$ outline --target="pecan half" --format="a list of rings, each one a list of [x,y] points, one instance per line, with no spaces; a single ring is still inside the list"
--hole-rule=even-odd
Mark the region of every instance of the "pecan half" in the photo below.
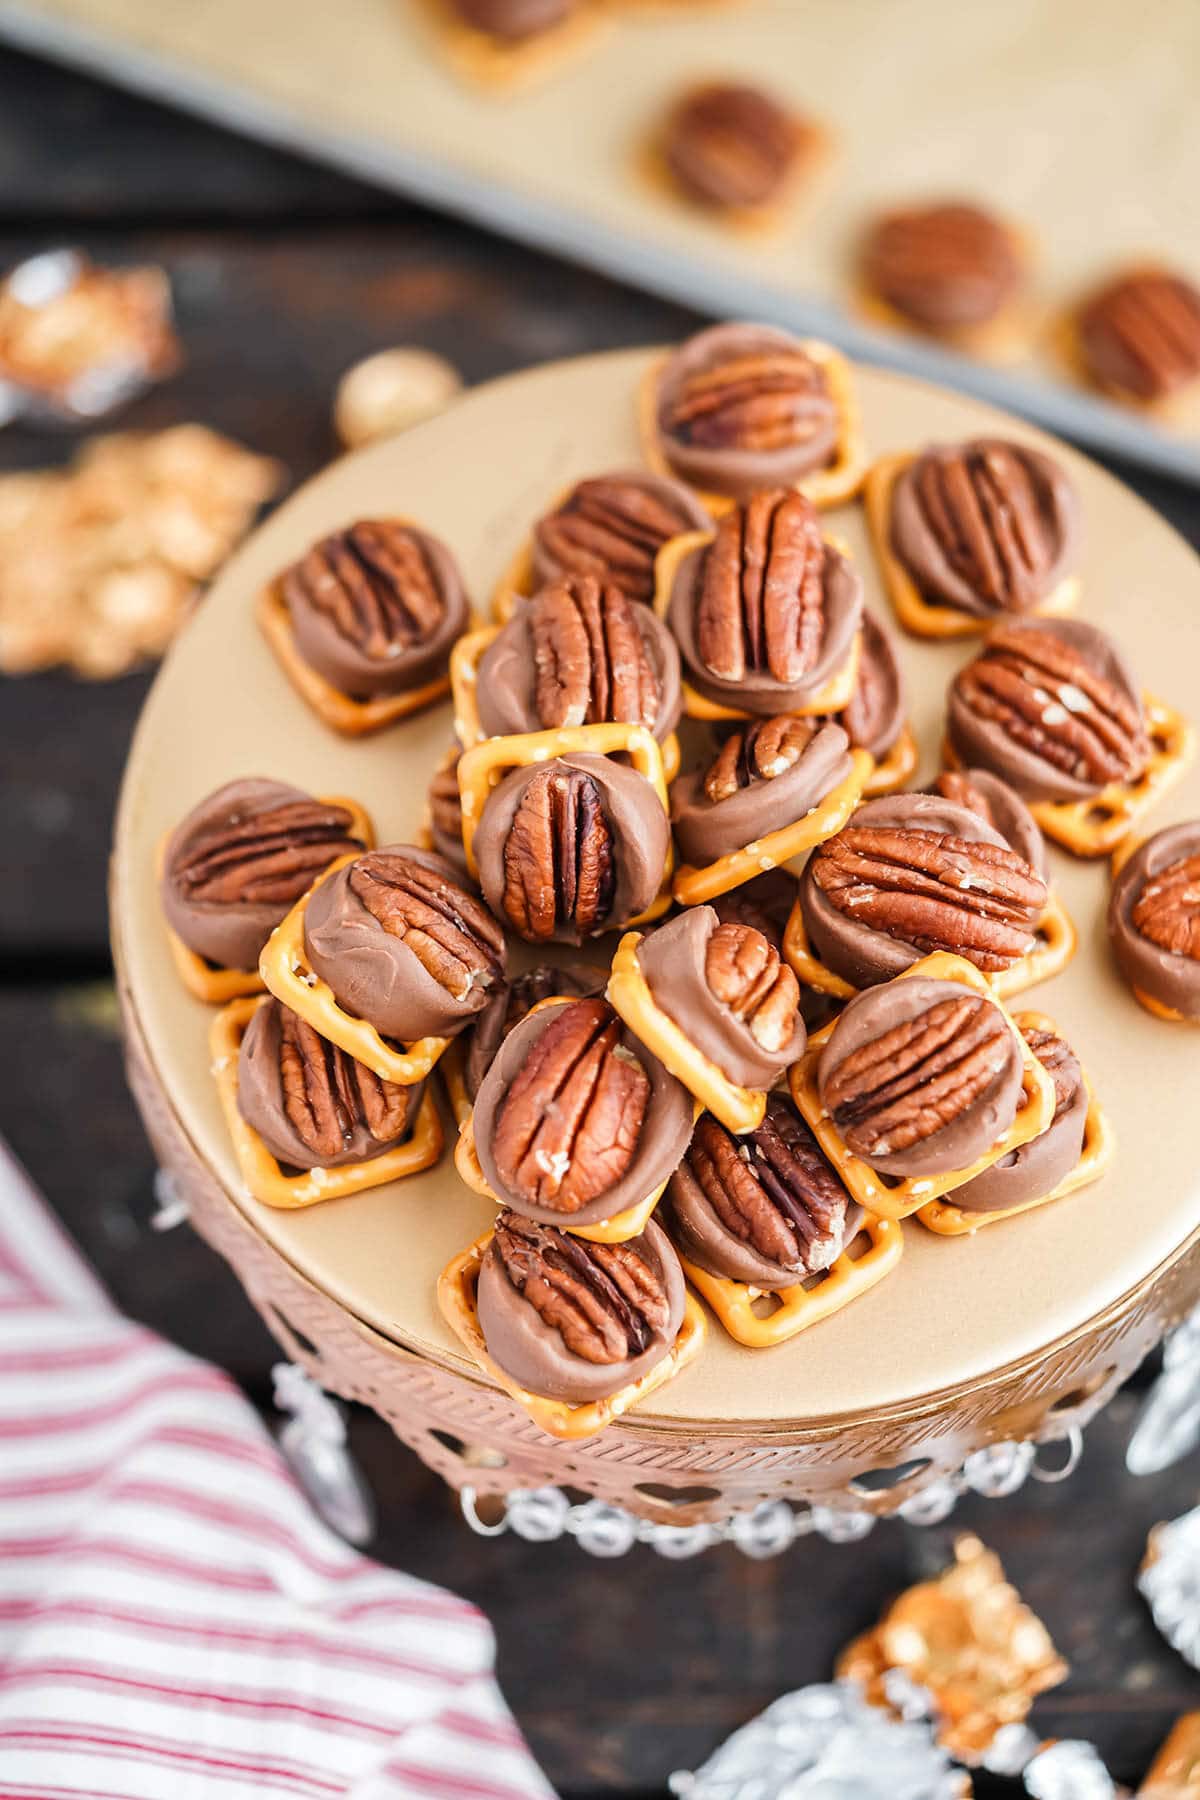
[[[654,728],[661,698],[660,684],[637,619],[635,604],[615,585],[602,586],[593,576],[576,576],[545,588],[530,602],[529,621],[535,667],[535,707],[543,729],[614,721]]]
[[[279,1069],[284,1112],[301,1140],[323,1161],[331,1161],[346,1149],[357,1125],[365,1126],[377,1143],[397,1141],[407,1128],[410,1102],[418,1090],[383,1081],[372,1071],[323,1037],[289,1008],[279,1006]]]
[[[987,972],[1005,968],[1032,949],[1036,924],[1049,893],[1045,882],[1014,850],[919,828],[894,826],[850,826],[817,848],[811,864],[813,881],[832,905],[855,922],[911,944],[921,951],[953,951]]]
[[[504,882],[503,909],[512,928],[529,941],[552,939],[559,927],[570,924],[583,936],[602,930],[611,912],[616,893],[616,871],[612,833],[595,781],[584,771],[555,761],[539,768],[525,785],[503,851]]]
[[[1031,1051],[1052,1079],[1055,1093],[1055,1116],[1072,1101],[1077,1091],[1080,1080],[1079,1064],[1071,1047],[1057,1034],[1033,1027],[1023,1029],[1021,1034]]]
[[[704,449],[732,449],[765,453],[797,448],[828,432],[833,413],[833,403],[824,371],[802,348],[779,345],[725,357],[688,375],[664,406],[659,419],[664,433],[683,444]]]
[[[445,602],[434,571],[418,536],[396,521],[360,521],[319,541],[283,578],[283,598],[289,604],[306,604],[329,619],[340,636],[370,658],[385,660],[429,639],[443,620]]]
[[[776,869],[766,872],[739,888],[717,898],[711,903],[721,921],[749,925],[758,931],[778,950],[782,950],[783,934],[796,899],[798,885],[795,877],[785,869]]]
[[[954,574],[993,611],[1026,612],[1045,596],[1047,579],[1060,554],[1060,520],[1047,506],[1033,466],[1011,445],[998,440],[980,440],[920,457],[913,468],[914,495],[920,514]]]
[[[605,1245],[585,1241],[507,1211],[498,1215],[492,1244],[510,1282],[548,1326],[558,1331],[568,1351],[593,1364],[617,1364],[641,1355],[668,1328],[671,1307],[661,1273],[633,1243]]]
[[[504,1188],[524,1204],[571,1215],[616,1185],[632,1165],[650,1095],[650,1080],[640,1061],[623,1046],[621,1024],[604,1000],[579,1000],[561,1008],[542,1031],[497,1112],[491,1151]]]
[[[830,1267],[842,1250],[848,1197],[806,1126],[782,1100],[771,1100],[763,1124],[751,1134],[735,1137],[709,1113],[699,1118],[685,1159],[693,1176],[724,1228],[765,1258],[786,1268],[813,1274]]]
[[[1200,854],[1193,854],[1169,865],[1146,880],[1133,906],[1132,922],[1140,934],[1170,954],[1200,961]]]
[[[704,563],[696,623],[698,652],[706,666],[720,679],[736,681],[765,669],[777,683],[796,684],[819,660],[824,636],[824,548],[818,516],[812,504],[799,493],[779,490],[757,494],[722,517]]]
[[[1012,741],[1071,778],[1100,788],[1111,782],[1135,782],[1145,770],[1150,748],[1142,708],[1115,682],[1091,666],[1073,643],[1053,633],[1010,625],[995,630],[983,652],[959,672],[954,685],[959,698],[980,720],[995,723]]]
[[[705,977],[711,993],[745,1023],[758,1044],[772,1054],[784,1049],[795,1033],[800,998],[798,984],[790,967],[783,963],[777,950],[761,933],[749,925],[731,922],[718,925],[710,936],[706,950]]]
[[[1078,320],[1079,344],[1093,378],[1148,402],[1162,399],[1200,377],[1200,290],[1191,281],[1162,269],[1142,269],[1120,276],[1104,287],[1082,308]]]
[[[890,1156],[923,1142],[970,1111],[1003,1069],[1011,1052],[1009,1028],[995,1004],[976,995],[939,1001],[915,1018],[901,1023],[846,1057],[822,1084],[822,1097],[849,1149],[866,1158]]]
[[[614,477],[599,477],[579,482],[558,509],[543,518],[535,528],[535,537],[546,558],[567,573],[592,576],[603,582],[613,582],[634,601],[650,602],[654,593],[654,566],[657,553],[669,539],[694,527],[694,521],[672,506],[666,496],[639,483]]]
[[[428,973],[456,999],[465,999],[474,989],[485,989],[502,976],[504,956],[503,932],[486,908],[465,890],[416,860],[394,852],[377,852],[359,859],[349,870],[348,887],[385,931],[403,940]]]
[[[780,715],[752,723],[728,737],[705,776],[704,790],[708,799],[716,804],[755,782],[774,779],[784,774],[798,762],[819,728],[818,720]]]
[[[932,784],[932,790],[954,804],[978,816],[993,829],[1004,835],[994,815],[988,796],[965,772],[958,770],[944,770],[939,773]]]
[[[337,857],[362,850],[361,842],[350,835],[351,816],[345,808],[305,798],[234,818],[224,818],[196,834],[172,866],[171,874],[181,894],[189,900],[217,904],[291,904],[305,892],[314,878]]]
[[[663,140],[663,155],[673,175],[687,194],[702,203],[722,207],[753,207],[765,202],[777,191],[796,155],[800,139],[797,121],[765,91],[745,84],[714,82],[688,92],[671,110]]]

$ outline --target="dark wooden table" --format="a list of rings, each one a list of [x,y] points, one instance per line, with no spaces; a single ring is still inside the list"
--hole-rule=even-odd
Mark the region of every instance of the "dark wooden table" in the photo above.
[[[339,372],[366,351],[399,342],[420,342],[447,354],[472,382],[559,355],[675,337],[695,323],[687,313],[47,66],[6,52],[0,55],[0,268],[39,248],[70,241],[116,261],[147,256],[170,269],[188,360],[182,374],[123,416],[132,427],[200,419],[284,460],[299,482],[333,454],[329,401]],[[371,1414],[354,1414],[352,1443],[380,1504],[377,1556],[470,1595],[494,1621],[504,1688],[546,1771],[564,1796],[661,1794],[669,1770],[695,1765],[735,1726],[787,1688],[828,1677],[838,1648],[876,1617],[891,1593],[937,1564],[951,1535],[883,1524],[861,1545],[835,1550],[807,1540],[778,1562],[751,1564],[730,1548],[674,1565],[640,1549],[619,1566],[593,1563],[570,1542],[544,1547],[471,1536],[445,1492]],[[0,902],[0,1126],[123,1307],[185,1346],[222,1364],[268,1414],[275,1348],[226,1267],[185,1229],[163,1237],[149,1230],[153,1164],[123,1081],[108,960],[104,884],[111,814],[126,745],[148,683],[144,674],[99,687],[50,676],[0,683],[0,828],[4,849]],[[1196,1462],[1141,1482],[1124,1473],[1123,1448],[1142,1378],[1091,1429],[1081,1469],[1066,1487],[1030,1486],[1010,1500],[964,1503],[953,1520],[991,1543],[1074,1667],[1070,1681],[1036,1708],[1043,1733],[1094,1739],[1120,1777],[1135,1781],[1179,1710],[1198,1704],[1197,1677],[1158,1637],[1132,1586],[1149,1525],[1195,1503]],[[14,428],[0,434],[0,469],[64,460],[70,438]],[[1200,498],[1134,475],[1134,485],[1199,542]]]

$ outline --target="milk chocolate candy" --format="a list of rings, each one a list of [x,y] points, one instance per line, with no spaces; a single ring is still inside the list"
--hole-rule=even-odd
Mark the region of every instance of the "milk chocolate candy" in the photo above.
[[[1200,1022],[1200,820],[1162,829],[1139,845],[1124,863],[1114,881],[1107,916],[1108,933],[1118,965],[1139,998],[1170,1016]]]

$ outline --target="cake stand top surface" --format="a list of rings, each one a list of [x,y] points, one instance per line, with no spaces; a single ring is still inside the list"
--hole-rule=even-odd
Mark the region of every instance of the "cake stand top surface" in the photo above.
[[[165,832],[209,790],[240,775],[272,775],[318,793],[353,795],[371,810],[380,843],[414,837],[430,773],[452,735],[449,703],[364,741],[343,740],[323,728],[289,687],[256,628],[253,605],[260,586],[323,533],[361,516],[403,514],[429,528],[454,548],[480,607],[538,513],[574,478],[639,463],[634,392],[653,352],[638,349],[544,366],[473,390],[436,419],[334,464],[273,515],[229,564],[171,652],[148,698],[130,755],[119,810],[114,866],[114,941],[154,1069],[191,1144],[258,1230],[304,1276],[385,1337],[479,1379],[435,1307],[435,1277],[452,1255],[486,1228],[491,1208],[461,1184],[450,1161],[410,1181],[290,1214],[251,1201],[241,1184],[208,1065],[210,1010],[183,992],[171,964],[157,901],[154,853]],[[901,1405],[986,1376],[1075,1332],[1172,1256],[1200,1222],[1200,1166],[1190,1116],[1200,1102],[1200,1030],[1156,1022],[1137,1005],[1111,967],[1104,930],[1107,867],[1079,864],[1051,846],[1052,875],[1081,936],[1067,971],[1014,1003],[1050,1013],[1082,1057],[1117,1131],[1117,1160],[1100,1183],[1047,1209],[961,1239],[940,1239],[908,1220],[903,1263],[890,1278],[846,1311],[775,1350],[738,1348],[714,1322],[702,1356],[646,1408],[656,1425],[767,1428]],[[994,409],[895,375],[862,368],[855,378],[871,455],[998,429],[1056,452],[1079,484],[1086,530],[1080,615],[1114,632],[1149,690],[1200,719],[1200,560],[1141,500],[1087,459]],[[923,782],[935,773],[947,682],[972,647],[900,640]],[[888,611],[858,505],[826,514],[828,528],[849,543],[876,611]],[[1200,814],[1200,769],[1193,768],[1153,813],[1152,828]]]

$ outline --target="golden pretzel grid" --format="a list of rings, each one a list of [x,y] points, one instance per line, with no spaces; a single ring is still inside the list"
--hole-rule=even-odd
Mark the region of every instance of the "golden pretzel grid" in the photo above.
[[[903,1239],[893,1218],[919,1209],[923,1223],[948,1234],[965,1229],[962,1215],[937,1196],[906,1196],[904,1203],[879,1193],[878,1177],[867,1189],[868,1215],[860,1238],[868,1244],[865,1253],[856,1257],[844,1254],[820,1282],[785,1295],[775,1302],[776,1310],[764,1318],[753,1294],[721,1294],[719,1288],[738,1289],[735,1283],[718,1284],[692,1268],[687,1273],[732,1335],[747,1344],[771,1344],[819,1319],[869,1287],[894,1266],[901,1253]],[[384,1079],[415,1081],[423,1079],[447,1045],[436,1038],[417,1045],[398,1047],[387,1043],[359,1020],[351,1020],[341,1011],[329,990],[303,964],[302,927],[304,904],[303,899],[278,931],[263,958],[262,974],[266,986],[333,1040],[368,1064]],[[463,756],[460,772],[464,802],[464,836],[469,860],[474,825],[489,788],[511,767],[538,761],[548,756],[593,748],[603,755],[624,750],[664,798],[666,778],[660,748],[646,732],[627,733],[624,728],[581,728],[576,732],[533,733],[524,739],[471,743],[478,734],[477,718],[464,735],[472,754]],[[749,847],[733,880],[695,891],[682,885],[686,876],[712,872],[680,870],[675,878],[675,897],[693,904],[724,891],[757,873],[763,866],[783,861],[805,848],[803,825],[810,824],[812,843],[840,827],[862,793],[886,791],[879,778],[890,761],[894,769],[886,778],[892,788],[903,784],[915,761],[915,737],[907,726],[897,746],[878,770],[869,758],[857,757],[851,792],[832,814],[826,829],[812,828],[816,821],[800,821],[799,843],[788,843],[789,831],[796,832],[796,826],[772,835],[782,843]],[[410,1158],[413,1169],[428,1166],[430,1146],[435,1143],[430,1089],[410,1143],[376,1161],[375,1172],[360,1183],[354,1170],[328,1171],[329,1183],[323,1194],[306,1191],[302,1199],[300,1187],[274,1169],[282,1185],[275,1187],[265,1166],[248,1156],[246,1133],[239,1142],[235,1126],[236,1104],[226,1080],[221,1099],[229,1119],[242,1172],[248,1187],[269,1204],[289,1207],[311,1204],[315,1200],[348,1191],[336,1182],[348,1179],[350,1189],[389,1179],[392,1173],[399,1174],[406,1158]],[[1074,946],[1074,930],[1062,906],[1053,899],[1040,928],[1041,943],[1028,959],[1024,979],[1001,980],[988,987],[968,964],[970,984],[993,993],[1012,993],[1032,981],[1044,979],[1067,961]],[[1149,798],[1156,798],[1166,776],[1177,771],[1190,747],[1187,729],[1176,714],[1154,702],[1150,715],[1156,746],[1156,761],[1148,780]],[[1111,1156],[1111,1135],[1098,1108],[1094,1104],[1089,1116],[1084,1155],[1079,1171],[1046,1200],[1058,1198],[1096,1176]],[[998,1146],[989,1162],[1040,1129],[1045,1111],[1045,1078],[1031,1056],[1026,1063],[1027,1097],[1020,1116],[1018,1135]],[[214,1026],[214,1039],[233,1051],[258,1000],[242,999],[226,1009]],[[707,1077],[687,1082],[720,1113],[720,1101],[729,1101],[721,1092],[720,1085],[731,1088],[720,1072],[707,1064]],[[462,1088],[459,1046],[453,1046],[446,1071],[446,1085],[454,1099],[455,1118],[463,1118],[466,1097]],[[761,1096],[746,1095],[747,1109],[723,1114],[735,1129],[752,1129],[756,1114],[761,1117]],[[631,972],[623,966],[620,949],[614,962],[612,997],[622,1011],[619,998]],[[470,641],[476,661],[492,632],[469,634],[469,639],[460,640],[456,662]],[[690,534],[691,542],[676,541],[664,555],[668,577],[672,556],[677,560],[702,534]],[[809,978],[802,956],[796,957],[795,931],[789,926],[788,956],[803,978]],[[471,1168],[470,1131],[465,1131],[459,1145],[458,1166]],[[475,1348],[451,1305],[446,1317],[475,1356]],[[844,695],[840,688],[822,697],[823,705],[844,704],[850,693],[848,686]],[[337,731],[348,727],[323,711],[311,695],[306,695],[319,715]],[[455,683],[456,719],[468,724],[470,716]],[[793,1071],[793,1090],[803,1092],[803,1071],[810,1066],[807,1059]],[[666,888],[648,917],[655,916],[670,904],[670,896]],[[217,988],[205,996],[211,1000],[226,998],[240,990]],[[638,1228],[658,1196],[649,1196],[649,1208],[636,1208]],[[642,982],[643,996],[625,1002],[635,1011],[649,997]],[[1126,831],[1137,813],[1131,807],[1121,810]],[[820,979],[820,964],[814,965],[818,979],[810,984],[823,991],[831,991]],[[623,1230],[611,1232],[612,1238],[628,1235],[628,1220],[622,1220]],[[1078,845],[1082,854],[1098,854],[1090,843]],[[400,1157],[401,1165],[383,1174],[394,1156]],[[623,1397],[611,1412],[623,1411],[630,1399]],[[639,1383],[635,1399],[650,1390]],[[678,1032],[660,1013],[658,1022]],[[468,1258],[479,1250],[478,1243],[463,1255]],[[274,584],[266,583],[261,591],[270,595]],[[561,1429],[561,1422],[545,1427],[556,1432]],[[745,1090],[730,1089],[734,1097],[743,1095]],[[997,1215],[980,1215],[990,1223]],[[679,1047],[683,1053],[692,1048],[685,1043]],[[580,1435],[577,1426],[566,1435]],[[761,858],[754,857],[755,850],[765,851]],[[424,692],[413,704],[426,701]],[[470,1182],[478,1189],[483,1178]],[[711,1076],[717,1077],[717,1087],[711,1086]],[[273,647],[279,655],[279,645],[271,638]],[[445,683],[432,684],[444,692]],[[446,1291],[444,1277],[442,1293],[444,1305]],[[282,659],[294,681],[293,670]],[[588,1424],[587,1430],[599,1429],[598,1425]],[[179,950],[172,946],[172,954],[178,958]],[[857,1193],[853,1180],[846,1184]],[[914,1198],[914,1206],[907,1205],[907,1198]],[[735,1126],[734,1118],[746,1121]],[[465,663],[473,675],[472,662]],[[238,972],[215,972],[229,976]],[[1034,1130],[1025,1129],[1033,1120]],[[698,1346],[690,1344],[691,1355]],[[896,1215],[897,1204],[904,1209]],[[596,731],[600,741],[590,735]]]

